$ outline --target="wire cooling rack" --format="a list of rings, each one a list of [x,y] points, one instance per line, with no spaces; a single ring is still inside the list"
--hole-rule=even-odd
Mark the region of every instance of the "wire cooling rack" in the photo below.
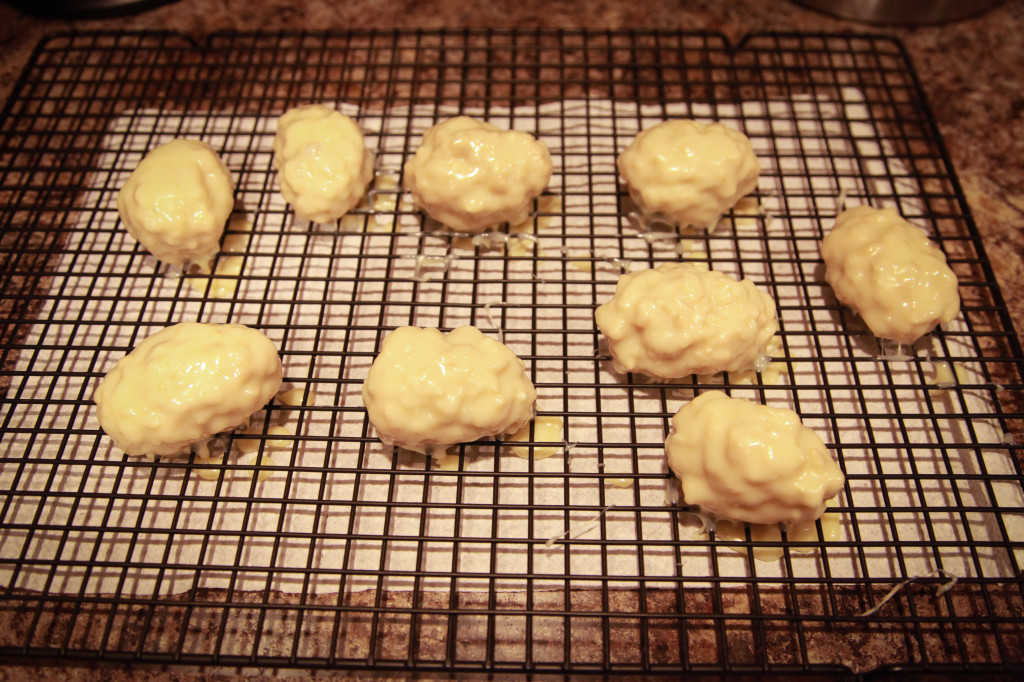
[[[7,104],[0,132],[3,394],[0,410],[0,653],[9,660],[46,657],[240,666],[300,666],[458,672],[775,672],[849,676],[886,669],[1017,671],[1024,660],[1020,438],[1022,350],[906,53],[892,40],[868,36],[756,35],[734,48],[710,33],[474,31],[218,34],[200,46],[174,34],[99,33],[58,35],[41,42]],[[153,460],[124,457],[97,428],[90,399],[98,378],[144,336],[180,320],[243,322],[261,329],[280,347],[292,400],[275,401],[252,420],[249,436],[224,459]],[[677,503],[662,446],[671,415],[692,395],[712,388],[795,409],[825,440],[848,476],[828,522],[799,537],[721,537]],[[362,380],[385,332],[404,323],[445,328],[474,323],[518,352],[538,389],[540,414],[565,424],[558,437],[535,434],[523,447],[556,450],[548,459],[521,458],[499,441],[466,444],[443,466],[382,446],[367,423],[360,396]],[[622,272],[682,258],[750,279],[773,295],[779,307],[781,349],[769,373],[665,385],[615,373],[592,317]],[[941,244],[961,282],[962,316],[911,348],[881,347],[823,284],[818,243],[842,204],[893,205]],[[534,133],[551,148],[556,173],[528,221],[474,240],[447,234],[415,211],[400,191],[402,167],[431,123],[461,112]],[[614,158],[640,128],[678,116],[724,121],[750,136],[764,168],[759,187],[710,233],[671,233],[638,219],[615,175]],[[169,271],[128,238],[117,219],[115,193],[147,150],[178,135],[207,140],[235,174],[238,211],[228,227],[218,278]],[[308,101],[332,104],[358,119],[378,159],[368,200],[336,226],[297,222],[278,194],[270,149],[277,115]]]

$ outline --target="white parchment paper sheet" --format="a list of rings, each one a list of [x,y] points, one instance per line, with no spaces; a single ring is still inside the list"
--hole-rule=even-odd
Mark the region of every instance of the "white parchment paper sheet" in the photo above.
[[[141,110],[118,120],[104,140],[105,155],[88,201],[101,209],[71,232],[38,322],[30,330],[2,414],[4,451],[24,456],[0,468],[0,585],[61,593],[171,594],[194,588],[331,592],[369,588],[499,590],[554,587],[628,587],[681,576],[695,586],[714,571],[724,577],[901,578],[941,569],[958,576],[1012,577],[1010,556],[985,542],[1024,541],[1020,516],[963,510],[1024,505],[1007,458],[978,362],[958,320],[941,346],[928,338],[907,353],[964,359],[957,391],[929,392],[919,361],[880,359],[877,344],[847,337],[817,264],[818,215],[834,213],[843,195],[853,204],[884,195],[912,214],[921,191],[872,123],[857,91],[846,90],[840,102],[817,99],[686,107],[588,100],[485,113],[493,124],[533,131],[551,147],[556,169],[551,185],[561,203],[535,234],[538,261],[453,247],[450,237],[422,235],[421,217],[405,209],[359,213],[357,231],[295,226],[277,190],[271,164],[274,117],[194,116]],[[722,120],[749,134],[764,165],[755,203],[723,221],[711,240],[691,243],[685,256],[770,287],[778,303],[790,366],[766,400],[797,408],[830,445],[839,443],[849,483],[837,502],[844,519],[838,543],[780,562],[754,562],[722,546],[714,553],[686,542],[700,531],[695,517],[677,513],[665,503],[664,419],[691,395],[685,390],[625,386],[595,346],[593,307],[610,297],[621,268],[638,269],[654,259],[677,259],[678,239],[646,240],[621,213],[614,158],[639,129],[672,116]],[[243,322],[260,328],[281,347],[288,380],[312,393],[307,407],[273,413],[298,433],[292,449],[270,453],[279,466],[298,467],[258,483],[244,467],[207,481],[185,467],[157,469],[140,459],[125,460],[98,428],[89,400],[98,377],[144,335],[181,320]],[[359,390],[380,338],[376,327],[409,324],[452,326],[472,323],[503,338],[531,367],[543,412],[566,412],[565,453],[533,463],[483,446],[467,447],[461,488],[456,476],[423,477],[424,460],[371,442],[362,455],[357,440],[366,435]],[[237,298],[210,303],[169,274],[116,226],[115,192],[147,149],[180,135],[201,138],[222,150],[239,183],[237,196],[254,224]],[[376,193],[383,196],[427,126],[455,112],[431,107],[373,114],[342,103],[338,107],[359,119],[379,157]],[[628,477],[628,487],[609,486],[597,473]],[[530,471],[538,476],[512,479],[499,473]],[[566,533],[578,543],[544,543]],[[568,394],[544,385],[572,383]],[[957,476],[995,474],[993,482]],[[753,388],[733,393],[758,398]]]

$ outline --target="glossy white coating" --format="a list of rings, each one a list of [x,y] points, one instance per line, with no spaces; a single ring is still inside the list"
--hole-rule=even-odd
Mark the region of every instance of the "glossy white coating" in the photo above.
[[[434,328],[400,327],[386,336],[363,384],[363,398],[370,420],[382,442],[418,452],[440,456],[450,445],[516,432],[535,415],[536,390],[525,371],[524,364],[511,349],[469,325],[445,334]]]
[[[671,379],[697,374],[763,369],[769,358],[769,345],[779,328],[774,300],[748,280],[739,281],[728,275],[687,263],[670,263],[620,276],[613,299],[598,307],[595,314],[597,326],[607,338],[616,370],[622,372],[640,372],[656,378]]]
[[[188,139],[175,139],[150,151],[136,167],[117,195],[117,206],[122,222],[129,233],[160,261],[179,266],[192,262],[207,272],[219,249],[219,242],[234,205],[232,177],[229,170],[212,148],[204,142]]]
[[[795,523],[812,521],[822,515],[828,502],[841,491],[845,478],[841,470],[818,435],[803,424],[796,413],[786,408],[770,407],[744,399],[730,397],[719,390],[702,394],[682,407],[673,418],[666,446],[669,467],[681,481],[684,502],[716,517],[757,524]]]
[[[919,228],[905,220],[891,207],[879,209],[868,206],[857,206],[839,214],[833,228],[822,242],[821,249],[826,268],[825,275],[838,300],[858,313],[875,336],[909,344],[928,333],[938,325],[952,321],[959,313],[960,301],[957,277],[949,266],[943,253]]]
[[[168,327],[146,338],[116,364],[101,381],[94,394],[100,426],[128,455],[187,455],[192,445],[245,423],[250,416],[269,402],[279,390],[282,379],[282,366],[275,346],[263,333],[240,324],[216,324],[185,322]]]
[[[708,123],[686,119],[675,119],[655,125],[640,132],[618,159],[618,170],[633,199],[645,214],[665,216],[677,225],[713,228],[722,214],[729,210],[743,197],[755,189],[760,172],[760,165],[749,139],[742,133],[721,123]]]
[[[501,129],[491,124],[465,116],[444,120],[428,130],[413,158],[405,164],[404,187],[411,193],[418,208],[447,227],[460,232],[479,233],[503,223],[519,224],[528,218],[532,202],[548,185],[552,172],[551,157],[546,145],[525,132]]]
[[[279,118],[273,144],[274,160],[282,196],[292,207],[298,219],[318,223],[330,223],[340,218],[359,203],[373,178],[374,156],[366,147],[363,132],[353,119],[326,105],[311,104],[293,108]]]

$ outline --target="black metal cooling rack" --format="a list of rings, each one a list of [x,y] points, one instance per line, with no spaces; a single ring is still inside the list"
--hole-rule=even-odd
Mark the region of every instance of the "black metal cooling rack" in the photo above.
[[[735,48],[713,33],[462,30],[458,31],[220,34],[199,45],[175,34],[104,32],[52,36],[39,44],[5,108],[0,129],[3,396],[0,400],[0,655],[7,661],[58,658],[231,666],[299,666],[434,672],[764,672],[851,677],[870,672],[1020,671],[1024,656],[1020,454],[1007,436],[1021,436],[1022,350],[917,79],[899,43],[875,36],[754,35]],[[793,407],[821,433],[847,472],[840,537],[768,542],[783,558],[756,561],[759,542],[700,536],[683,509],[667,503],[661,439],[686,390],[613,374],[592,323],[593,306],[609,297],[620,269],[682,258],[752,278],[779,302],[784,368],[780,381],[725,379],[727,391]],[[287,381],[304,393],[303,405],[271,404],[260,423],[288,426],[287,447],[271,449],[269,430],[254,436],[268,462],[236,457],[219,464],[131,459],[116,452],[90,419],[92,386],[115,359],[152,330],[183,319],[244,322],[261,328],[281,346]],[[388,452],[372,437],[358,396],[361,379],[385,331],[407,323],[447,328],[470,322],[503,337],[523,358],[542,396],[541,411],[567,423],[562,452],[546,460],[521,460],[495,441],[463,446],[456,471],[430,468],[426,460]],[[557,170],[550,191],[519,243],[459,244],[402,204],[396,182],[425,125],[460,111],[538,133],[551,147]],[[842,202],[894,204],[938,240],[962,282],[963,319],[913,350],[880,349],[822,284],[817,243]],[[230,164],[252,229],[229,229],[245,242],[243,268],[219,296],[198,276],[173,277],[122,234],[114,201],[117,189],[146,149],[176,134],[206,138]],[[664,239],[639,230],[609,162],[642,124],[680,114],[728,121],[751,136],[765,169],[755,202],[728,214],[714,233]],[[276,115],[310,100],[350,107],[378,148],[378,172],[370,202],[331,230],[295,223],[278,196],[268,149]],[[949,386],[935,387],[936,363],[949,363]]]

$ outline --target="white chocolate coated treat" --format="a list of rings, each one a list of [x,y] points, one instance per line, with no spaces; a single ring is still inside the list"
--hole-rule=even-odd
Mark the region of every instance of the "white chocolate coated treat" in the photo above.
[[[405,185],[419,208],[445,226],[460,232],[478,233],[502,223],[516,224],[528,219],[532,200],[539,195],[549,183],[552,172],[551,157],[546,145],[523,131],[505,130],[463,115],[443,121],[428,130],[414,156],[405,166]]]
[[[674,379],[696,374],[712,374],[724,371],[762,370],[768,361],[768,346],[779,327],[774,300],[748,280],[738,281],[728,275],[687,263],[672,263],[623,275],[619,280],[613,298],[597,308],[595,315],[596,323],[608,340],[616,371],[640,372],[659,379]]]
[[[840,213],[832,230],[822,241],[821,249],[826,268],[825,274],[838,299],[858,313],[876,337],[911,344],[941,323],[948,323],[959,314],[960,302],[957,278],[940,249],[930,241],[922,230],[902,218],[893,207],[878,209],[867,206],[859,206]]]
[[[204,142],[187,139],[175,139],[150,151],[140,162],[118,194],[117,204],[120,217],[128,232],[159,260],[173,265],[198,264],[205,272],[218,251],[219,242],[234,206],[233,184],[230,172],[214,150]]]
[[[260,331],[238,324],[213,324],[186,322],[168,327],[146,338],[118,362],[101,381],[94,395],[100,426],[128,455],[188,455],[191,445],[241,425],[272,399],[282,382],[282,365],[274,344]]]
[[[279,173],[279,182],[282,195],[293,208],[298,219],[319,223],[328,223],[339,219],[359,203],[373,178],[373,153],[366,149],[362,130],[351,118],[326,105],[306,105],[291,109],[279,118],[273,145],[275,167]]]
[[[669,467],[680,480],[685,504],[697,506],[716,517],[757,524],[794,523],[813,521],[822,515],[828,502],[841,491],[844,481],[844,475],[819,436],[803,424],[795,412],[728,396],[720,391],[709,391],[683,406],[673,418],[666,446]]]
[[[369,419],[382,442],[426,454],[440,454],[451,445],[517,431],[535,415],[536,390],[525,372],[524,364],[507,346],[485,335],[474,326],[456,328],[446,335],[434,328],[401,327],[387,335],[363,385],[363,397]]]
[[[721,123],[707,123],[685,119],[676,119],[661,123],[640,132],[618,159],[618,170],[633,199],[645,214],[665,216],[678,225],[713,228],[721,216],[756,187],[760,171],[760,165],[749,139],[742,133]]]

